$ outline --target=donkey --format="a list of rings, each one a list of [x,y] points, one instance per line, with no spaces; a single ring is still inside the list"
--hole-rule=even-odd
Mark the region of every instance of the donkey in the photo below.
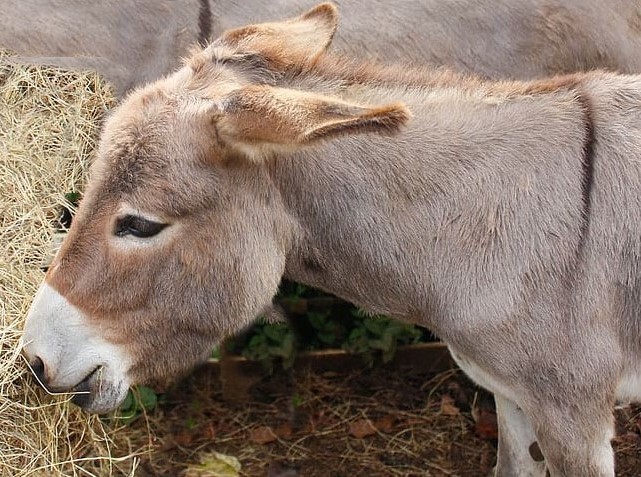
[[[475,73],[492,78],[514,78],[523,79],[601,68],[641,73],[641,4],[636,0],[424,0],[394,0],[393,7],[386,0],[341,0],[344,26],[335,41],[338,52],[380,59],[398,58],[437,65],[445,65],[462,72]],[[20,56],[12,61],[50,64],[76,69],[95,69],[113,84],[119,94],[170,72],[178,66],[178,58],[187,54],[190,44],[207,41],[211,35],[270,16],[275,18],[286,16],[294,4],[311,7],[312,0],[274,0],[267,2],[241,2],[233,0],[105,0],[98,2],[79,0],[3,0],[0,18],[0,47],[12,50]]]
[[[495,394],[500,431],[496,476],[550,476],[614,477],[612,408],[616,400],[640,399],[641,273],[641,77],[595,72],[527,82],[494,82],[426,69],[359,63],[325,53],[337,26],[337,10],[330,4],[323,4],[294,19],[230,29],[208,47],[193,54],[178,72],[132,93],[107,119],[88,186],[76,218],[29,311],[24,332],[24,353],[41,382],[53,390],[75,392],[74,402],[90,412],[105,413],[119,405],[131,384],[164,385],[206,357],[215,343],[246,326],[271,301],[283,276],[328,291],[368,310],[429,327],[443,339],[464,372]],[[538,445],[546,461],[535,461],[528,449]]]

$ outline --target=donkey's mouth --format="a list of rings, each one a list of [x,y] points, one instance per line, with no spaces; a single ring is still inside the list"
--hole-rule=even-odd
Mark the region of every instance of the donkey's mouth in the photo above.
[[[126,397],[129,388],[129,384],[126,379],[114,379],[113,372],[107,365],[99,365],[71,390],[74,395],[70,401],[84,410],[84,411],[97,414],[105,414],[110,412],[117,408]]]
[[[71,402],[82,408],[87,407],[94,397],[92,394],[95,393],[95,390],[92,391],[92,381],[95,375],[96,377],[103,366],[97,366],[94,370],[89,373],[82,381],[72,388],[71,392],[76,394],[72,397]]]

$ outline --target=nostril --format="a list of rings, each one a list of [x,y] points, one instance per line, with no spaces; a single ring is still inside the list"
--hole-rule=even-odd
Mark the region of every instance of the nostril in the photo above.
[[[45,385],[46,383],[45,365],[41,358],[35,356],[35,359],[29,364],[33,372],[40,384]]]

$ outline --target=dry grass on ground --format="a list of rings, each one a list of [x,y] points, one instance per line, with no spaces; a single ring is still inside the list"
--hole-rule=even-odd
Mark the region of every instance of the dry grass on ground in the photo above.
[[[116,475],[125,475],[135,465],[132,457],[119,464],[113,456],[127,456],[132,451],[123,444],[116,450],[111,436],[96,417],[90,417],[64,402],[64,398],[46,398],[37,390],[25,372],[25,364],[18,352],[18,344],[25,314],[43,274],[40,267],[50,250],[56,221],[64,201],[64,193],[82,190],[101,119],[114,100],[111,90],[93,73],[73,73],[46,67],[13,66],[0,60],[0,397],[0,477],[110,475],[119,466],[123,469]]]

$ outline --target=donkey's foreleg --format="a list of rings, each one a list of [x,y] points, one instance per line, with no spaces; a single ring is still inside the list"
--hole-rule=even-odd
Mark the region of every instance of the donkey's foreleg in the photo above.
[[[584,377],[590,383],[580,387],[572,380],[557,380],[553,387],[536,387],[533,382],[549,382],[544,370],[538,380],[531,375],[520,386],[508,385],[508,380],[501,380],[456,350],[450,348],[454,359],[470,378],[497,395],[497,408],[499,428],[499,455],[497,463],[496,475],[501,477],[512,476],[540,476],[535,472],[544,467],[529,452],[536,449],[532,444],[536,441],[545,459],[545,464],[551,477],[614,477],[614,459],[610,440],[614,435],[613,410],[614,400],[605,395],[597,396],[602,390],[612,388],[607,377],[616,374],[609,370],[609,363],[598,367],[603,372]],[[519,400],[519,388],[528,390]],[[516,407],[514,401],[524,404],[523,411]],[[604,352],[595,357],[607,356]]]
[[[614,427],[611,403],[605,403],[601,406],[589,406],[578,402],[573,405],[561,407],[561,400],[555,403],[549,402],[542,404],[541,409],[533,409],[528,413],[537,431],[537,439],[543,454],[551,477],[614,477],[614,453],[610,442],[614,435]]]
[[[496,402],[499,437],[499,444],[495,477],[545,477],[545,465],[536,453],[532,456],[530,449],[539,449],[536,445],[537,439],[531,422],[522,410],[510,399],[505,395],[516,396],[515,392],[503,382],[477,365],[463,354],[451,347],[450,348],[452,356],[457,363],[472,380],[494,393]]]
[[[499,436],[497,463],[495,473],[495,477],[546,477],[546,467],[538,448],[537,439],[532,426],[530,422],[522,410],[513,402],[499,394],[495,394]]]

